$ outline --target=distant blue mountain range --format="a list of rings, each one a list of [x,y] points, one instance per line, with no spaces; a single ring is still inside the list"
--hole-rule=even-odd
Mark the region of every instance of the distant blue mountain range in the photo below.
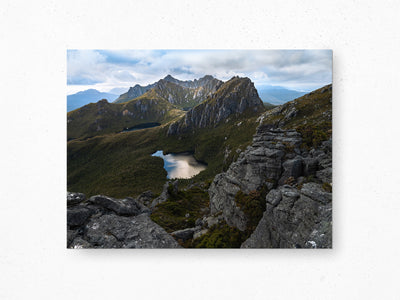
[[[112,102],[120,96],[118,95],[109,93],[101,92],[95,89],[87,89],[89,90],[82,91],[75,94],[69,95],[67,97],[67,112],[71,111],[90,103],[98,102],[99,100],[106,99],[109,101],[107,102]]]
[[[258,86],[257,89],[259,96],[262,100],[263,102],[267,102],[275,105],[279,105],[295,99],[302,96],[306,94],[308,92],[302,92],[294,90],[287,89],[279,86]]]

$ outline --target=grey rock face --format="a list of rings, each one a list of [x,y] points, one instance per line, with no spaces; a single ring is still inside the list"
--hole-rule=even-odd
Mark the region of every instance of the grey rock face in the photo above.
[[[170,195],[168,189],[171,184],[172,184],[172,191],[176,193],[178,190],[178,182],[177,180],[173,182],[170,182],[168,181],[164,184],[163,189],[159,197],[156,198],[151,202],[150,207],[153,209],[156,205],[164,202],[168,199]]]
[[[148,211],[148,210],[144,205],[132,198],[116,199],[109,197],[101,195],[92,196],[88,201],[93,204],[107,209],[115,212],[116,214],[126,216],[132,216]]]
[[[70,245],[69,248],[76,249],[82,249],[93,248],[93,245],[92,245],[88,242],[80,237],[78,237],[74,239]]]
[[[309,151],[300,148],[302,141],[301,135],[294,130],[285,130],[277,129],[270,125],[259,125],[253,139],[253,144],[240,154],[236,162],[232,163],[227,171],[216,176],[209,189],[211,214],[215,215],[220,213],[228,225],[233,226],[243,231],[248,227],[246,217],[235,202],[235,195],[240,190],[247,194],[251,191],[259,189],[264,185],[270,190],[266,198],[266,210],[256,229],[248,240],[241,247],[289,248],[293,247],[310,248],[330,248],[332,244],[332,194],[322,188],[323,184],[332,183],[332,166],[331,141],[326,141],[317,149],[313,149]],[[298,189],[285,183],[297,185]]]
[[[154,196],[153,192],[149,190],[150,191],[146,191],[139,195],[139,196],[136,200],[141,203],[145,205],[146,206],[148,206],[151,202],[152,201]]]
[[[78,207],[69,208],[67,211],[67,225],[74,227],[77,226],[84,224],[87,219],[93,214],[92,210],[82,206],[78,206]]]
[[[67,229],[67,247],[69,247],[74,239],[78,236],[78,232],[77,230],[73,230]]]
[[[171,235],[178,239],[185,241],[189,239],[192,239],[194,234],[197,232],[199,232],[201,230],[201,226],[198,226],[198,227],[182,229],[171,233]]]
[[[303,159],[304,165],[304,176],[308,176],[313,175],[315,174],[318,168],[318,160],[314,158],[310,157],[307,157]]]
[[[94,248],[180,248],[179,244],[162,228],[151,220],[148,215],[144,214],[134,217],[125,217],[111,214],[109,215],[104,215],[94,218],[86,225],[84,237]]]
[[[86,200],[86,196],[84,194],[80,193],[75,193],[67,192],[67,206],[70,206],[78,204]]]
[[[151,220],[149,216],[150,210],[140,201],[132,198],[116,199],[105,196],[93,196],[86,202],[76,205],[69,206],[67,210],[67,247],[72,248],[177,248],[181,246],[162,228]]]
[[[300,134],[292,130],[271,129],[267,126],[259,126],[256,134],[253,139],[253,144],[240,154],[238,160],[230,165],[229,169],[224,173],[218,174],[214,179],[209,189],[211,214],[215,214],[221,212],[228,225],[236,227],[241,230],[245,230],[247,222],[243,212],[237,206],[234,199],[237,192],[241,189],[245,194],[258,189],[265,185],[271,188],[278,183],[283,171],[282,165],[285,160],[287,153],[296,151],[301,143],[301,138]],[[299,175],[302,167],[302,161],[300,158],[286,162],[286,166],[288,174],[292,174]]]
[[[328,167],[324,169],[316,172],[316,177],[322,181],[323,182],[331,183],[332,179],[332,168],[330,167]]]
[[[241,248],[332,248],[332,194],[327,192],[322,189],[321,184],[313,183],[305,183],[300,191],[293,187],[285,185],[270,191],[266,198],[267,203],[266,210],[256,229],[248,239],[242,244]]]
[[[298,156],[297,158],[286,160],[282,165],[284,170],[280,180],[279,183],[280,185],[284,184],[286,180],[288,180],[289,177],[293,177],[295,180],[303,174],[303,158]]]

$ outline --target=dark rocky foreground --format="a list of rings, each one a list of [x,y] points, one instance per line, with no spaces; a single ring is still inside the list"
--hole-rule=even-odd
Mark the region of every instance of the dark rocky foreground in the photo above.
[[[67,192],[67,248],[180,248],[179,244],[162,228],[151,220],[149,216],[150,210],[139,201],[131,198],[121,199],[116,199],[104,196],[94,196],[87,199],[84,194]]]

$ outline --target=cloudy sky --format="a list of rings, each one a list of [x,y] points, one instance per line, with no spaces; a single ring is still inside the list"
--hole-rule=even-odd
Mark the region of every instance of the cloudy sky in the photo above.
[[[302,91],[310,91],[332,82],[332,50],[67,50],[67,76],[68,94],[92,88],[107,92],[114,88],[120,88],[127,89],[136,84],[145,85],[155,82],[169,74],[180,80],[192,80],[207,75],[211,75],[221,80],[225,81],[234,76],[249,77],[259,89],[264,85],[275,85]]]

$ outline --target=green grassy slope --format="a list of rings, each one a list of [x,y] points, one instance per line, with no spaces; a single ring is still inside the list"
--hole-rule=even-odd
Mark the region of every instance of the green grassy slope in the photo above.
[[[103,100],[96,103],[89,104],[79,109],[72,111],[67,114],[67,139],[86,138],[109,133],[114,133],[122,131],[125,127],[131,127],[139,124],[153,122],[165,123],[184,114],[184,112],[177,109],[167,101],[158,97],[149,98],[141,97],[140,99],[136,99],[123,104],[108,103],[107,101]]]
[[[243,150],[250,144],[257,125],[256,116],[247,117],[243,115],[220,125],[213,129],[206,128],[197,130],[193,133],[179,136],[167,136],[168,124],[158,127],[129,132],[99,136],[84,140],[73,140],[68,142],[67,153],[68,170],[67,174],[68,190],[86,193],[88,196],[100,193],[115,197],[135,196],[146,190],[151,190],[156,193],[161,192],[167,174],[163,167],[163,159],[150,155],[159,149],[168,152],[183,152],[188,151],[193,152],[195,158],[208,164],[207,169],[190,180],[180,180],[184,183],[210,180],[217,174],[223,171],[238,155],[237,149]]]
[[[281,127],[285,129],[295,129],[302,134],[303,140],[303,146],[309,148],[318,146],[323,141],[328,139],[332,134],[332,85],[330,84],[294,100],[283,105],[275,108],[266,112],[263,119],[263,123]]]
[[[265,124],[272,124],[280,126],[286,129],[290,128],[295,129],[300,126],[309,124],[314,125],[322,124],[324,122],[332,122],[332,85],[330,84],[314,91],[301,97],[270,110],[265,115],[263,122]]]

